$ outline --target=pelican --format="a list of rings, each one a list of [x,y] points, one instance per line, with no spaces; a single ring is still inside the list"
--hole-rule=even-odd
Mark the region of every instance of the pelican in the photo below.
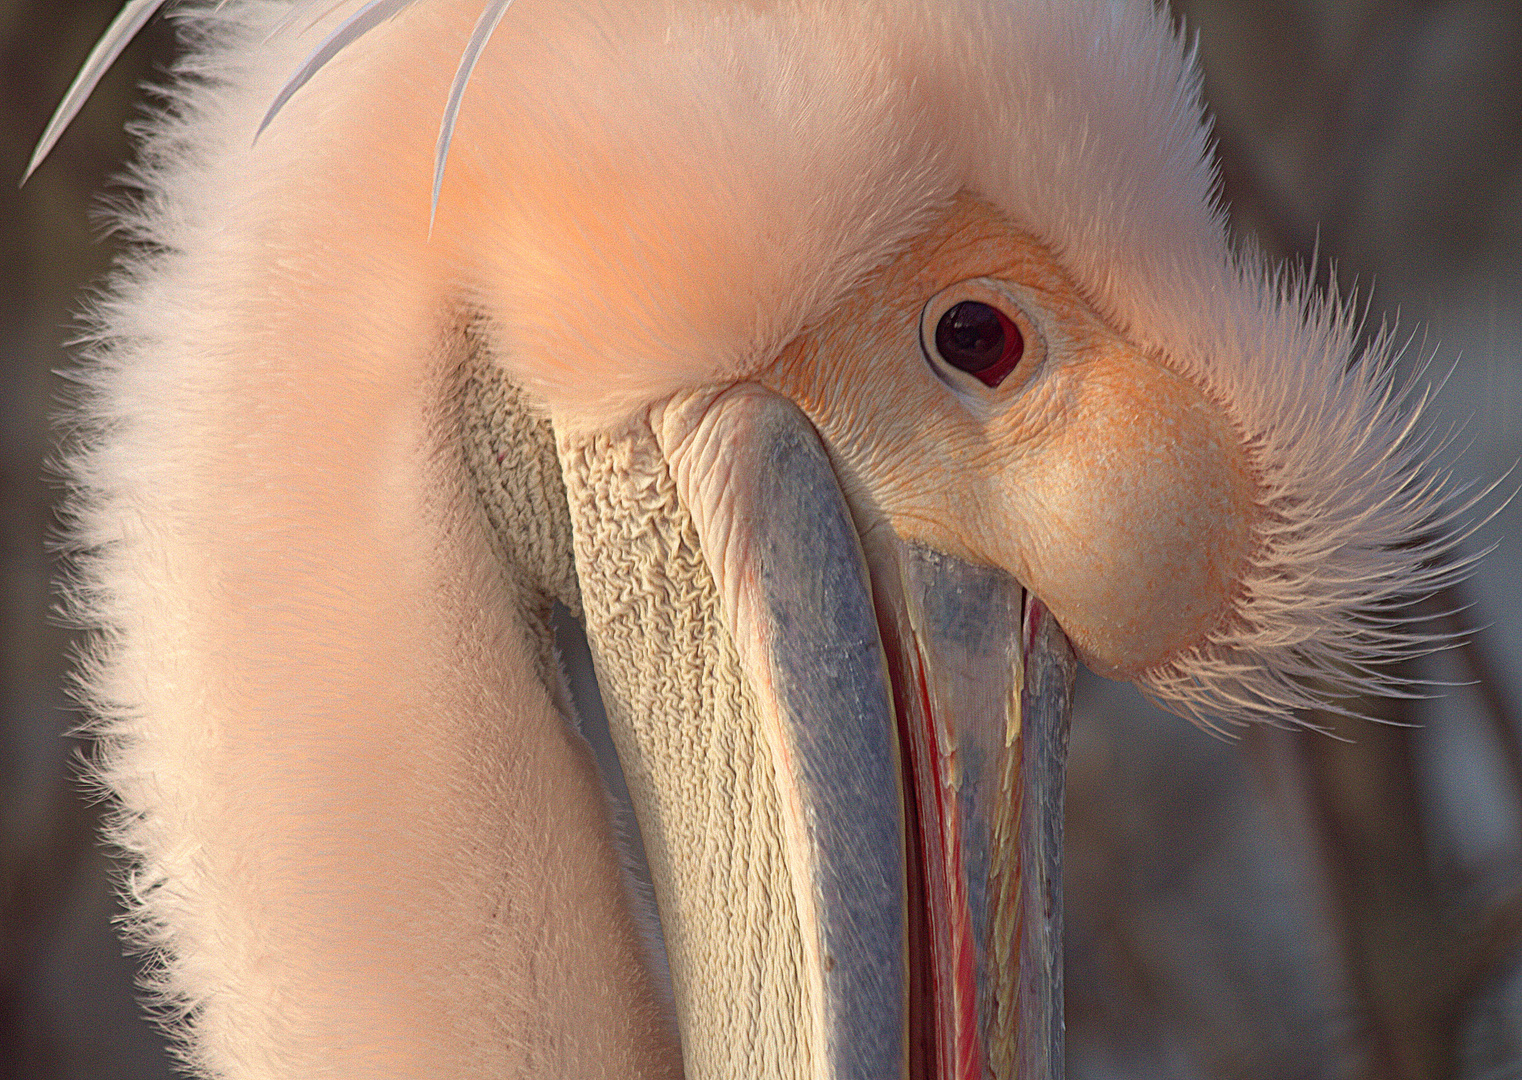
[[[126,226],[142,245],[96,307],[72,476],[73,614],[97,632],[79,679],[101,743],[98,777],[116,800],[111,836],[128,857],[132,936],[150,952],[149,988],[190,1069],[208,1078],[530,1077],[1049,1078],[1062,1075],[1060,838],[1067,707],[1075,658],[1208,725],[1272,719],[1394,686],[1380,664],[1432,646],[1400,623],[1400,606],[1463,572],[1452,552],[1471,504],[1427,464],[1418,390],[1393,383],[1388,338],[1363,348],[1355,312],[1233,242],[1218,202],[1194,58],[1152,0],[576,0],[227,0],[182,8],[191,54],[146,134]],[[576,724],[550,625],[557,602],[583,621],[649,855],[665,959],[625,878],[600,781]],[[40,144],[34,167],[119,50],[163,2],[132,0],[97,48]]]

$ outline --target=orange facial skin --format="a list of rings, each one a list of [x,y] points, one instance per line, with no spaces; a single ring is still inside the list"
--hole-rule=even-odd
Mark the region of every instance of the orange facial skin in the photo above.
[[[1219,406],[1158,358],[1142,354],[1093,310],[1048,250],[985,203],[964,194],[910,246],[826,317],[785,348],[757,380],[798,403],[822,433],[863,532],[881,527],[963,559],[1006,569],[1048,604],[1086,662],[1102,673],[1130,679],[1199,643],[1228,619],[1251,550],[1256,488],[1243,442]],[[934,355],[934,316],[963,297],[997,305],[1017,325],[1026,343],[1021,361],[999,386],[990,389]]]

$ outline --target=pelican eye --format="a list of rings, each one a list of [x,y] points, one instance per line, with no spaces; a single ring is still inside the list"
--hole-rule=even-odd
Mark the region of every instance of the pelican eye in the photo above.
[[[946,363],[977,378],[990,388],[997,387],[1019,362],[1026,348],[1023,335],[1011,319],[994,305],[975,300],[965,300],[952,306],[939,318],[934,337],[936,351]]]

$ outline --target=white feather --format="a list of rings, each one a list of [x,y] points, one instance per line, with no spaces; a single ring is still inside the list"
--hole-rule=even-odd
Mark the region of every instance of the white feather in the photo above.
[[[335,57],[372,30],[393,18],[412,5],[417,0],[369,0],[327,35],[302,63],[276,95],[260,124],[255,137],[262,133],[279,113],[289,99],[310,81],[313,76]]]
[[[23,175],[23,181],[30,176],[46,157],[87,100],[102,77],[140,30],[167,0],[128,0],[87,58],[40,137]]]
[[[1391,689],[1376,663],[1427,647],[1394,621],[1401,603],[1464,572],[1448,555],[1466,506],[1423,471],[1424,442],[1390,381],[1385,339],[1351,364],[1358,334],[1349,311],[1233,248],[1217,203],[1197,73],[1166,17],[1148,0],[801,0],[729,5],[515,0],[509,17],[481,0],[352,0],[317,23],[330,29],[315,50],[285,4],[249,0],[194,16],[195,60],[144,152],[145,197],[128,226],[157,253],[128,266],[98,313],[85,446],[73,463],[81,576],[71,600],[77,618],[103,632],[83,682],[104,730],[104,776],[122,803],[115,836],[138,862],[132,882],[141,937],[166,959],[153,980],[199,1068],[216,1075],[296,1076],[337,1054],[331,1033],[284,1026],[280,1001],[329,999],[346,1034],[377,1026],[388,1034],[348,1073],[483,1075],[522,1063],[489,1018],[505,999],[489,922],[470,897],[515,874],[517,854],[483,847],[495,810],[470,792],[510,790],[492,723],[516,691],[532,697],[527,662],[495,617],[484,542],[468,525],[425,392],[437,386],[450,326],[484,316],[508,372],[566,427],[601,427],[685,386],[745,377],[891,255],[959,190],[976,190],[1051,247],[1096,307],[1127,337],[1203,387],[1237,425],[1262,484],[1257,550],[1231,623],[1146,682],[1166,702],[1193,713],[1245,718],[1323,703],[1341,689]],[[236,794],[217,770],[228,739],[242,740],[296,807],[337,807],[376,829],[370,864],[323,863],[352,890],[313,935],[376,935],[337,971],[318,963],[320,941],[269,941],[266,916],[303,889],[336,890],[229,854],[259,851],[268,831],[311,825]],[[159,4],[134,0],[95,51],[39,145],[34,167],[124,43]],[[375,776],[357,778],[345,757],[379,745]],[[448,988],[412,979],[442,962],[459,976]],[[297,695],[295,680],[357,694]],[[409,859],[412,896],[386,876]],[[384,695],[350,684],[385,670]],[[398,749],[396,715],[417,725]]]
[[[445,167],[465,89],[480,57],[494,31],[506,13],[512,0],[491,0],[481,14],[463,53],[448,98],[441,123],[435,156],[435,165],[430,213],[430,226],[436,215]]]

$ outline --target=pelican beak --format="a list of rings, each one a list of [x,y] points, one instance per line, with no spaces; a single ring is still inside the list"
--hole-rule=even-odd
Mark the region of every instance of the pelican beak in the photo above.
[[[1054,1080],[1063,1074],[1061,844],[1067,723],[1075,659],[1045,607],[1002,571],[972,565],[874,530],[864,543],[817,432],[791,402],[757,386],[743,385],[670,403],[651,423],[715,582],[772,755],[812,1008],[807,1023],[818,1077],[908,1077],[914,1080]]]
[[[871,557],[879,623],[888,654],[903,753],[909,873],[910,923],[910,1026],[922,1038],[933,1037],[934,1052],[911,1045],[912,1075],[952,1078],[1063,1077],[1062,847],[1066,751],[1075,663],[1071,647],[1046,608],[1008,575],[894,539],[890,558]]]

